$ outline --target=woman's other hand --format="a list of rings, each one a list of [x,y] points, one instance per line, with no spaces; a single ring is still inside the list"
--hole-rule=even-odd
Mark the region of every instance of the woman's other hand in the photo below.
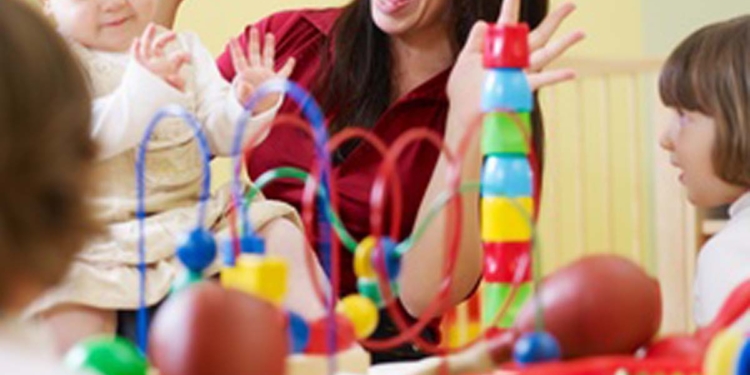
[[[562,38],[551,40],[561,24],[576,8],[574,4],[569,2],[562,4],[545,18],[540,25],[529,34],[530,66],[526,71],[530,87],[535,91],[543,87],[575,78],[575,72],[571,69],[560,69],[544,70],[547,66],[561,56],[574,45],[582,40],[585,35],[580,31],[571,32]],[[484,80],[485,70],[482,63],[484,40],[488,27],[487,23],[481,21],[476,23],[472,29],[465,45],[458,57],[450,76],[447,88],[447,93],[450,100],[452,111],[459,111],[467,114],[466,118],[472,118],[480,113],[480,102],[481,88]],[[519,18],[520,0],[504,0],[497,23],[517,23]]]

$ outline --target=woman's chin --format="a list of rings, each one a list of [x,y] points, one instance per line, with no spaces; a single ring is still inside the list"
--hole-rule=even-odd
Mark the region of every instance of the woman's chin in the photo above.
[[[396,36],[404,33],[410,30],[414,25],[419,17],[415,17],[415,13],[418,9],[418,2],[413,0],[392,2],[389,0],[373,0],[371,8],[371,16],[376,26],[384,33],[392,36]]]

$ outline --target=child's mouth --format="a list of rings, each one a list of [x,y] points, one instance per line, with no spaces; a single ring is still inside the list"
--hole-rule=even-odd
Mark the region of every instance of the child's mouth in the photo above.
[[[122,25],[128,21],[129,19],[129,17],[125,17],[112,21],[103,23],[103,26],[106,27],[117,27]]]

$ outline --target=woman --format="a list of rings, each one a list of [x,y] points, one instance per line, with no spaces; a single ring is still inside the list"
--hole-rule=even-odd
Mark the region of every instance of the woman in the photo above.
[[[368,128],[389,145],[400,135],[412,128],[423,127],[440,133],[448,147],[455,150],[471,122],[479,115],[479,95],[483,77],[482,46],[486,23],[477,21],[497,19],[502,0],[355,0],[343,8],[315,10],[296,10],[274,14],[246,28],[238,39],[243,46],[259,35],[272,34],[264,42],[276,44],[278,69],[291,57],[297,60],[296,68],[290,78],[314,93],[321,102],[332,134],[354,125]],[[504,1],[501,22],[515,22],[520,15],[535,29],[530,36],[531,62],[528,77],[533,89],[573,78],[573,71],[566,70],[541,72],[546,65],[583,38],[583,33],[574,32],[559,40],[548,43],[558,26],[575,8],[566,3],[547,16],[547,0],[525,1],[522,7],[518,0]],[[339,212],[350,233],[359,240],[370,232],[369,194],[382,158],[373,147],[363,142],[349,142],[335,152],[333,176],[339,196]],[[415,223],[423,219],[436,197],[446,189],[447,161],[426,141],[408,147],[399,160],[397,171],[402,183],[404,199],[400,237],[411,233]],[[443,260],[445,218],[440,215],[404,258],[400,278],[400,303],[411,316],[421,315],[439,291]],[[247,162],[249,174],[255,179],[265,171],[281,166],[309,169],[314,158],[311,140],[299,131],[286,127],[278,127],[255,149]],[[447,307],[457,304],[475,289],[482,268],[477,204],[464,204],[461,245]],[[302,184],[292,181],[280,181],[263,190],[269,198],[283,200],[300,209]],[[467,154],[461,178],[466,181],[478,181],[481,157],[475,141]],[[349,254],[342,254],[342,295],[357,290]],[[158,21],[170,26],[181,0],[162,0]],[[231,79],[235,74],[228,48],[216,61],[225,78]],[[537,151],[541,151],[541,120],[537,110],[534,123]],[[299,113],[296,104],[288,100],[279,113]],[[467,195],[467,202],[477,202],[477,196]]]

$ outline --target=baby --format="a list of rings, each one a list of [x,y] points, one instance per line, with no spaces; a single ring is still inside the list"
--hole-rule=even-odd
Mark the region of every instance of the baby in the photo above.
[[[273,77],[288,77],[295,63],[291,58],[279,72],[273,70],[275,49],[273,37],[267,36],[261,52],[258,32],[249,41],[249,54],[246,58],[237,42],[232,43],[233,59],[239,75],[229,84],[221,77],[210,54],[194,34],[177,34],[151,25],[156,0],[45,0],[43,9],[57,21],[59,32],[67,38],[88,73],[94,101],[91,134],[99,146],[98,161],[95,166],[96,188],[93,200],[98,218],[108,225],[108,231],[78,255],[65,282],[32,306],[30,313],[41,317],[53,330],[63,351],[81,339],[99,333],[118,333],[129,337],[134,310],[139,307],[138,234],[135,160],[138,145],[149,122],[159,109],[169,104],[179,104],[195,115],[201,124],[213,155],[227,155],[231,152],[236,122],[249,98],[260,84]],[[161,122],[151,137],[146,157],[145,192],[147,263],[146,304],[156,307],[168,293],[177,271],[175,248],[180,237],[198,221],[196,206],[201,189],[202,161],[193,130],[177,119],[168,119]],[[286,306],[309,317],[322,313],[323,309],[313,291],[304,261],[306,245],[297,214],[290,205],[261,198],[252,203],[249,220],[265,239],[269,253],[284,256],[290,266]],[[226,234],[231,203],[228,187],[223,187],[209,199],[204,223],[213,233]],[[280,95],[272,95],[260,102],[249,120],[246,137],[273,119],[281,101]]]

